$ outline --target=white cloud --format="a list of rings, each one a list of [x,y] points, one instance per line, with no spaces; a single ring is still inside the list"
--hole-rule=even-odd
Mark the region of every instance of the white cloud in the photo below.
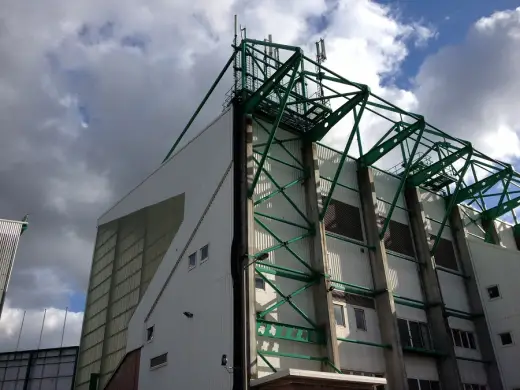
[[[520,99],[520,79],[517,72],[520,66],[520,8],[513,10],[497,12],[476,22],[471,28],[464,42],[456,46],[445,47],[425,60],[415,80],[416,84],[415,93],[419,102],[419,110],[425,113],[427,120],[453,135],[470,141],[480,150],[494,157],[508,161],[514,161],[520,157],[520,143],[518,139],[520,128],[518,121],[518,103]]]
[[[24,310],[9,307],[9,301],[6,301],[0,322],[0,351],[14,351],[18,344],[18,350],[36,349],[40,342],[40,348],[45,348],[56,347],[60,345],[63,335],[63,346],[72,346],[79,345],[83,313],[68,312],[65,322],[65,310],[50,307],[46,309],[44,326],[42,331],[42,325],[44,318],[44,309],[32,310],[26,310],[24,318]],[[63,326],[65,324],[65,332],[63,332]]]

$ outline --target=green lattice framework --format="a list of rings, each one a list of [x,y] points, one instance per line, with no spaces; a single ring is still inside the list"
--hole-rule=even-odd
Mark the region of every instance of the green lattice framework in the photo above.
[[[510,165],[489,157],[472,147],[470,142],[454,137],[428,123],[423,116],[402,109],[371,92],[368,86],[348,80],[304,55],[301,48],[244,38],[235,48],[232,55],[192,117],[164,160],[168,159],[228,69],[233,63],[234,85],[228,94],[227,105],[233,98],[242,105],[244,114],[267,118],[271,128],[261,127],[268,134],[267,142],[254,145],[256,170],[248,195],[251,199],[261,174],[265,174],[277,190],[255,201],[255,206],[275,196],[283,196],[308,223],[304,225],[278,218],[274,215],[255,213],[255,222],[273,237],[278,244],[250,256],[256,258],[263,253],[284,250],[291,252],[297,262],[304,264],[308,272],[273,265],[265,266],[255,262],[256,273],[279,294],[280,299],[257,315],[258,335],[307,343],[324,343],[325,337],[308,316],[290,298],[314,286],[323,277],[310,268],[309,263],[291,250],[291,244],[315,234],[316,228],[285,192],[287,188],[300,183],[307,177],[309,167],[304,167],[298,159],[287,150],[287,160],[282,160],[269,155],[273,144],[284,145],[276,136],[277,129],[283,125],[291,129],[296,138],[319,143],[333,128],[346,140],[334,177],[326,179],[331,183],[320,213],[320,219],[323,220],[347,156],[356,159],[361,166],[376,166],[399,179],[399,184],[380,230],[382,239],[405,186],[420,187],[445,197],[446,210],[430,252],[434,254],[452,209],[458,204],[465,203],[480,211],[477,219],[491,221],[508,213],[517,225],[514,209],[520,204],[520,176]],[[283,304],[288,304],[306,320],[309,326],[305,327],[276,323],[276,331],[271,334],[262,331],[266,326],[275,325],[264,317]],[[278,183],[265,168],[266,159],[274,159],[278,162],[302,171],[301,178],[289,183]],[[261,221],[265,218],[299,227],[305,230],[305,234],[283,241],[280,236]],[[300,281],[303,286],[289,294],[283,292],[267,277],[267,273]],[[260,351],[259,356],[273,370],[265,355],[326,361],[323,357],[317,357]],[[341,284],[346,291],[372,296],[373,290],[333,280],[336,286]],[[423,307],[422,302],[396,296],[396,302]],[[451,309],[450,315],[467,318],[468,314]],[[350,343],[358,340],[341,339]],[[359,342],[370,345],[374,343]]]

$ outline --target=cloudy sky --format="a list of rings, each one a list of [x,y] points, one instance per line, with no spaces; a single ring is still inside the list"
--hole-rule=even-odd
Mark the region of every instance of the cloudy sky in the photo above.
[[[158,165],[232,51],[233,15],[238,14],[250,37],[262,39],[270,33],[277,42],[308,47],[320,37],[327,37],[328,67],[350,79],[370,85],[372,90],[425,115],[428,121],[457,136],[470,140],[483,151],[516,164],[520,155],[519,126],[516,119],[520,100],[520,10],[518,0],[398,1],[340,0],[211,0],[128,0],[124,2],[113,0],[0,0],[0,218],[18,219],[30,213],[30,228],[22,237],[0,328],[0,350],[12,349],[16,345],[23,312],[27,310],[20,348],[36,348],[44,309],[47,313],[42,346],[59,345],[65,306],[70,308],[65,344],[78,343],[97,217]],[[201,126],[218,113],[231,80],[227,79],[214,95],[193,129]]]

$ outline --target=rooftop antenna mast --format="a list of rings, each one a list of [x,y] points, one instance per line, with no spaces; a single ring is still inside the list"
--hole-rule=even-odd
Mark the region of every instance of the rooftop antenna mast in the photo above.
[[[326,54],[325,46],[325,42],[323,38],[320,38],[320,40],[316,42],[316,61],[318,65],[316,67],[318,86],[317,96],[321,99],[324,95],[324,91],[323,88],[322,77],[321,64],[327,59]],[[325,100],[322,98],[322,104],[325,104]]]

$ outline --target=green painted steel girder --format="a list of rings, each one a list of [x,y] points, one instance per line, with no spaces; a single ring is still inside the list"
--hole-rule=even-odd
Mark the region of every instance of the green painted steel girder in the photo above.
[[[409,176],[407,180],[407,184],[411,186],[418,186],[428,180],[433,176],[439,173],[444,169],[455,162],[459,159],[472,151],[472,147],[473,146],[469,145],[455,152],[427,167]]]
[[[323,332],[320,328],[319,330],[313,328],[266,320],[262,319],[257,319],[256,323],[257,333],[258,336],[304,343],[321,344],[325,344],[326,340]]]
[[[400,144],[413,133],[419,130],[424,131],[425,125],[424,118],[420,118],[417,122],[407,127],[389,139],[376,147],[373,148],[360,158],[360,165],[363,167],[367,167],[372,165],[389,152],[396,146]]]
[[[244,102],[244,113],[251,113],[261,102],[265,98],[271,93],[276,86],[280,84],[284,77],[293,69],[293,72],[296,72],[300,65],[300,62],[302,55],[300,51],[296,51],[263,85],[252,94],[248,100]],[[289,91],[293,87],[289,86]]]
[[[464,188],[460,189],[456,196],[456,203],[459,204],[465,200],[473,198],[476,195],[489,189],[501,180],[504,179],[513,173],[511,166],[495,173],[494,174],[476,182],[471,185]]]
[[[520,197],[517,197],[502,203],[492,208],[486,210],[481,213],[481,218],[485,220],[493,220],[520,206]]]
[[[344,117],[358,105],[367,100],[370,94],[368,87],[364,90],[358,93],[353,97],[332,113],[304,134],[308,140],[313,142],[321,140],[328,132],[333,127]]]

